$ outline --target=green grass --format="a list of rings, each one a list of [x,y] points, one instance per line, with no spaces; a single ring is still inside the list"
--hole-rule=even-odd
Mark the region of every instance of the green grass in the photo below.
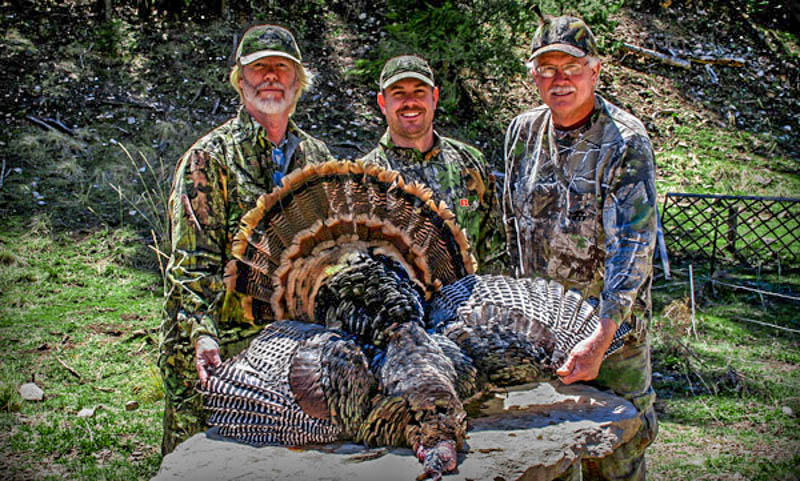
[[[659,422],[659,437],[648,453],[648,479],[669,480],[730,480],[734,479],[749,480],[786,480],[797,479],[800,457],[796,454],[798,443],[786,444],[782,438],[747,431],[741,428],[717,429],[688,425],[661,418]]]
[[[33,227],[14,220],[5,222],[0,232],[0,349],[2,353],[2,384],[13,388],[0,390],[6,406],[0,413],[0,454],[20,461],[0,467],[0,478],[13,479],[27,474],[46,479],[149,479],[159,466],[162,404],[160,381],[155,366],[161,292],[158,275],[129,267],[140,242],[126,230],[101,230],[82,237],[48,233],[42,222]],[[43,402],[22,401],[15,390],[24,382],[35,382],[46,394]],[[76,415],[83,408],[95,409],[94,415],[85,419]],[[138,401],[138,409],[126,410],[126,402]]]
[[[796,160],[781,154],[777,141],[772,134],[760,134],[711,126],[699,127],[691,124],[679,123],[674,119],[665,119],[663,127],[670,133],[657,156],[659,192],[681,192],[788,197],[800,197],[800,171]]]
[[[713,293],[702,285],[703,268],[695,272],[697,285],[696,338],[691,334],[690,310],[674,309],[675,303],[688,306],[689,283],[680,267],[673,281],[659,283],[654,293],[655,320],[653,330],[654,385],[658,394],[659,436],[648,452],[649,479],[677,480],[710,479],[716,480],[743,479],[753,480],[798,479],[800,472],[800,425],[797,418],[800,408],[800,334],[747,322],[740,319],[753,319],[790,329],[800,329],[796,302],[781,301],[768,297],[762,302],[758,295],[719,287]],[[774,274],[763,282],[762,289],[775,291],[778,284]],[[742,286],[748,275],[725,280]],[[782,286],[798,282],[796,277],[781,277]]]

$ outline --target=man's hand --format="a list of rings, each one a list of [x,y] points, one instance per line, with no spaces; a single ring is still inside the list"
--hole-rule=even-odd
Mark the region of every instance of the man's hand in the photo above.
[[[212,338],[208,336],[200,336],[195,346],[195,366],[202,386],[205,387],[209,376],[208,367],[218,367],[221,363],[220,351],[218,343]]]
[[[579,381],[590,381],[597,377],[604,355],[611,343],[617,327],[615,322],[607,318],[601,318],[599,327],[590,337],[578,343],[571,351],[566,361],[555,373],[561,377],[561,381],[565,384],[569,384]]]

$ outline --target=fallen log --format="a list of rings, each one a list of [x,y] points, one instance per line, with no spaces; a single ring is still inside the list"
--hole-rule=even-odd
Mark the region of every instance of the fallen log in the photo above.
[[[708,55],[703,55],[698,57],[689,57],[689,61],[702,64],[712,64],[729,66],[734,67],[741,67],[745,65],[746,61],[743,57],[715,57]]]
[[[623,43],[623,47],[628,50],[646,57],[654,59],[666,64],[679,67],[686,69],[691,69],[691,62],[687,60],[665,54],[652,50],[626,43]]]

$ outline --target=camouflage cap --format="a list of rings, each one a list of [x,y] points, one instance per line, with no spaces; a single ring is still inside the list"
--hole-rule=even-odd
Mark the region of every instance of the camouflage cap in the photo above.
[[[407,78],[415,78],[435,88],[434,77],[432,70],[426,61],[420,57],[415,55],[404,55],[389,59],[384,66],[380,75],[379,85],[381,90],[385,89],[389,86],[398,81]]]
[[[302,58],[296,42],[292,34],[285,28],[274,25],[257,25],[247,30],[238,45],[235,60],[242,65],[247,65],[261,58],[269,56],[279,56],[291,59],[298,64],[302,64]]]
[[[536,31],[532,40],[530,60],[546,52],[559,51],[579,58],[587,55],[597,55],[597,50],[595,38],[589,27],[580,18],[569,16],[544,18],[542,23]]]

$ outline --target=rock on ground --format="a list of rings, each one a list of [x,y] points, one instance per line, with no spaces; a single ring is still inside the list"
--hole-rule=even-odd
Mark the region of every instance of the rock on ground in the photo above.
[[[22,398],[27,401],[42,401],[44,397],[44,392],[39,386],[34,383],[25,383],[20,386],[18,390],[19,393]]]
[[[471,419],[466,446],[468,452],[459,454],[458,473],[446,476],[445,481],[501,479],[507,481],[551,480],[573,467],[580,458],[606,456],[622,443],[632,437],[640,423],[634,406],[621,398],[585,385],[566,386],[554,381],[499,394],[482,406],[482,416]],[[281,447],[255,447],[214,439],[212,434],[199,433],[178,446],[175,451],[165,457],[158,473],[152,481],[172,481],[181,480],[208,481],[226,480],[249,481],[283,480],[372,481],[414,480],[423,470],[409,449],[368,449],[354,444],[342,443],[298,450]]]

